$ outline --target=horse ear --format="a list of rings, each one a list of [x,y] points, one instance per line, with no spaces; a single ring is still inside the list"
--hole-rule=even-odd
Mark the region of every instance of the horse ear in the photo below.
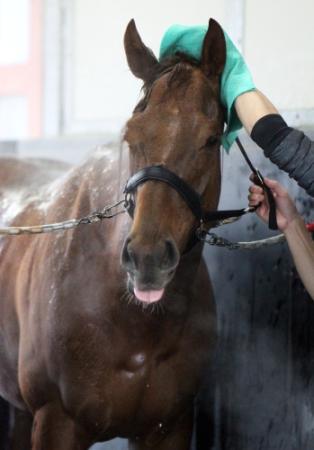
[[[201,66],[206,76],[211,77],[215,77],[220,76],[223,71],[225,65],[226,57],[226,44],[225,40],[224,33],[220,25],[214,19],[210,19],[209,22],[208,30],[205,36],[203,44],[201,60]]]
[[[152,77],[159,64],[158,61],[151,50],[147,47],[143,43],[136,27],[134,19],[132,19],[127,26],[126,31],[124,37],[124,45],[128,63],[130,69],[135,76],[141,79],[146,82],[150,80]]]

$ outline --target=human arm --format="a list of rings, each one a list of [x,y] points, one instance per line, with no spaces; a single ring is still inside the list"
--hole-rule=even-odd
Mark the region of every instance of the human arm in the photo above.
[[[308,231],[302,218],[299,214],[294,203],[286,190],[276,181],[266,178],[265,183],[272,191],[276,204],[276,211],[278,227],[285,235],[288,245],[295,263],[296,268],[305,287],[314,301],[314,243]],[[269,212],[269,207],[262,188],[256,185],[252,185],[249,190],[249,205],[252,206],[260,205],[257,210],[257,213],[264,222],[268,222]]]
[[[253,140],[264,150],[264,154],[268,158],[281,169],[288,172],[289,176],[293,178],[306,190],[309,195],[314,196],[314,142],[310,139],[301,131],[289,127],[266,96],[259,91],[255,90],[238,96],[235,102],[235,109],[241,121]]]
[[[234,106],[236,114],[250,136],[264,151],[265,156],[268,158],[281,169],[288,173],[290,177],[294,178],[298,183],[302,187],[306,190],[308,194],[314,197],[314,142],[301,131],[289,127],[270,100],[260,91],[256,89],[248,92],[244,92],[235,99]],[[243,57],[239,54],[239,58]]]
[[[262,118],[267,115],[272,114],[278,114],[278,111],[275,107],[270,101],[263,93],[256,89],[252,91],[246,92],[237,97],[235,101],[235,109],[240,120],[249,135],[251,135],[252,130],[255,124]]]
[[[305,287],[314,301],[314,244],[309,233],[306,228],[304,222],[300,216],[293,221],[286,230],[285,234],[291,253],[292,253],[296,268],[302,280]]]

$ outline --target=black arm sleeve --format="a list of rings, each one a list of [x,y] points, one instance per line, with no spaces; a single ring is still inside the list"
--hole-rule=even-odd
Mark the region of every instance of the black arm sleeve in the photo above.
[[[264,150],[264,154],[275,164],[281,169],[285,171],[298,182],[298,184],[306,190],[308,194],[314,197],[314,142],[309,139],[303,132],[288,127],[280,115],[273,114],[261,118],[254,126],[251,135],[252,139]]]

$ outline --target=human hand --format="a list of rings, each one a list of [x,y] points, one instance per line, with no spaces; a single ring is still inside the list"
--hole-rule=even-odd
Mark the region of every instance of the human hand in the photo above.
[[[288,193],[279,182],[268,178],[264,178],[265,184],[269,187],[273,194],[276,205],[276,217],[279,230],[284,232],[292,221],[299,215],[295,205]],[[266,195],[261,187],[255,184],[250,185],[248,198],[249,200],[249,206],[255,206],[260,205],[256,211],[257,215],[265,222],[268,223],[269,215],[269,206]],[[254,182],[254,175],[251,175],[250,179]]]

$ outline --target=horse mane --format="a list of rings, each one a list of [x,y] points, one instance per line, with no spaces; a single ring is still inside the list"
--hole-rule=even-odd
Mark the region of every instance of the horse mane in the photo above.
[[[162,60],[150,78],[142,87],[143,96],[132,112],[142,112],[147,106],[154,83],[162,76],[166,74],[170,74],[167,81],[168,87],[174,89],[188,84],[192,72],[191,69],[200,67],[200,62],[182,52],[176,52],[176,54]]]

